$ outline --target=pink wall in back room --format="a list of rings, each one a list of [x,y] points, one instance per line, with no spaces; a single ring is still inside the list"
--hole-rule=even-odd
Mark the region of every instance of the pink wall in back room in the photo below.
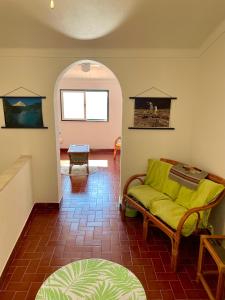
[[[69,144],[89,144],[92,149],[112,149],[116,137],[121,135],[122,125],[122,96],[120,86],[117,79],[85,79],[67,78],[63,78],[59,84],[58,91],[58,95],[60,131],[61,148],[68,148]],[[61,121],[60,94],[60,89],[100,89],[109,90],[109,122],[92,122],[70,121]]]

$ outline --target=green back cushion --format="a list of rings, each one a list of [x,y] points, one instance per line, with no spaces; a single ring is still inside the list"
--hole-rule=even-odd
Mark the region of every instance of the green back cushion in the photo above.
[[[177,196],[180,188],[180,184],[168,178],[169,172],[172,166],[173,165],[159,160],[153,159],[149,159],[148,162],[148,166],[147,175],[145,179],[145,184],[150,186],[160,192],[164,193],[173,199],[176,199]]]
[[[176,203],[186,208],[190,208],[191,206],[191,201],[192,197],[196,192],[197,191],[188,188],[184,186],[181,186],[181,187],[176,200]]]
[[[162,163],[161,161],[153,159],[149,159],[148,162],[148,166],[147,175],[145,179],[145,184],[150,186],[158,191],[162,192],[165,179],[168,173],[167,168],[168,170],[168,166]]]
[[[189,209],[190,208],[202,206],[207,204],[215,198],[224,188],[224,186],[207,179],[202,179],[196,191],[183,186],[180,189],[178,196],[176,200],[176,203],[181,205]]]
[[[166,195],[170,196],[174,201],[177,197],[181,187],[180,183],[177,182],[173,180],[168,177],[167,178],[165,181],[163,188],[163,193],[168,194]],[[172,165],[171,166],[172,168]]]

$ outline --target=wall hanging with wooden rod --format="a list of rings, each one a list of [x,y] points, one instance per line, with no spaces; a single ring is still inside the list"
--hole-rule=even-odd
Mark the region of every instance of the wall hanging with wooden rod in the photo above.
[[[128,97],[135,100],[134,107],[134,125],[127,128],[132,129],[137,129],[170,130],[174,130],[175,128],[170,126],[170,121],[171,101],[177,99],[177,98],[170,95],[155,87],[152,87],[148,89],[133,97]],[[140,96],[144,94],[144,93],[153,89],[165,95],[167,95],[162,97]]]
[[[46,98],[45,96],[41,96],[34,92],[30,90],[23,87],[19,87],[8,93],[3,96],[0,96],[3,102],[3,106],[5,122],[5,126],[0,127],[5,129],[12,128],[16,128],[37,129],[46,129],[49,127],[45,127],[43,123],[42,108],[42,100]],[[31,95],[19,96],[21,95],[12,95],[20,90],[24,90]]]

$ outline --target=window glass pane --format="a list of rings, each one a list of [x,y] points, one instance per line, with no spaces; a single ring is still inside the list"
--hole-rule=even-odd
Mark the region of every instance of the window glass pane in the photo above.
[[[63,119],[84,119],[84,94],[83,92],[69,91],[63,91],[63,98],[62,105]]]
[[[107,121],[108,115],[108,92],[106,91],[100,91],[102,92],[96,91],[90,91],[86,92],[86,119],[89,120],[100,120]]]

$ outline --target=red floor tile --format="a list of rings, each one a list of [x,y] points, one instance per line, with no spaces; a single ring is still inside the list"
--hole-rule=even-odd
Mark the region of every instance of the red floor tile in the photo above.
[[[162,297],[163,300],[173,300],[174,299],[174,295],[172,291],[168,290],[164,290],[166,291],[161,291]]]
[[[111,153],[91,153],[91,160],[107,160],[108,168],[98,167],[96,172],[87,176],[74,177],[62,176],[63,200],[60,210],[54,209],[45,210],[41,209],[35,211],[29,224],[17,247],[15,256],[9,267],[3,284],[0,288],[0,300],[33,300],[40,286],[48,276],[62,266],[74,260],[86,258],[104,258],[122,264],[134,273],[142,283],[145,289],[148,299],[162,299],[166,300],[179,299],[208,299],[201,285],[195,282],[198,247],[196,240],[188,239],[182,240],[181,247],[182,255],[177,273],[172,272],[170,266],[171,245],[169,239],[157,229],[151,229],[147,242],[142,239],[142,220],[140,216],[136,218],[127,218],[126,222],[121,221],[118,205],[119,191],[119,155],[114,162]],[[62,152],[62,159],[68,159],[67,154]]]
[[[175,299],[185,299],[187,298],[185,292],[182,287],[180,282],[178,281],[170,281],[170,285],[172,289],[174,296]]]
[[[13,298],[13,300],[22,300],[26,299],[27,295],[27,292],[16,292]]]
[[[15,295],[15,291],[0,291],[0,299],[3,300],[13,299],[14,295]]]

